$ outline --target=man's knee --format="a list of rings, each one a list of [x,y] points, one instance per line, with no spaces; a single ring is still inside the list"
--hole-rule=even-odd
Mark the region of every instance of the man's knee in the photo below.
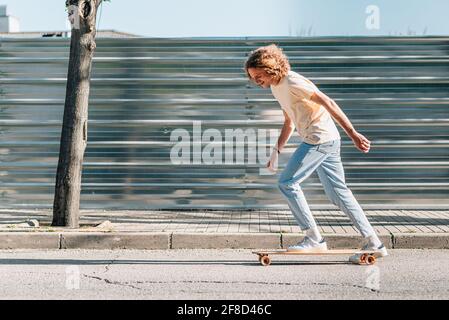
[[[285,181],[280,179],[277,181],[277,186],[279,190],[283,191],[285,187]]]
[[[280,190],[284,192],[286,191],[299,190],[301,189],[301,186],[299,182],[291,180],[292,179],[285,180],[287,179],[279,179],[277,185]]]

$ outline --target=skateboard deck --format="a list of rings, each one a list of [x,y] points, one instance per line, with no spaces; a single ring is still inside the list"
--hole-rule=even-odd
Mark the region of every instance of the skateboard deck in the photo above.
[[[339,249],[329,250],[322,252],[301,252],[289,251],[285,250],[263,250],[253,251],[253,254],[257,254],[259,257],[259,261],[263,266],[267,266],[271,264],[271,260],[270,255],[293,255],[310,256],[327,255],[331,256],[336,255],[350,255],[348,256],[358,255],[357,259],[351,260],[349,261],[355,264],[364,265],[371,265],[376,263],[376,259],[380,256],[380,253],[376,251],[365,251],[345,249]]]

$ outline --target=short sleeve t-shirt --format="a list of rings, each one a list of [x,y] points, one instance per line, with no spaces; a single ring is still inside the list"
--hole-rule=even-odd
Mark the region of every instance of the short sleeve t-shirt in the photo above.
[[[330,141],[340,139],[340,134],[330,114],[322,105],[318,104],[310,99],[315,92],[319,92],[319,90],[310,80],[299,74],[293,71],[289,71],[288,75],[283,78],[279,84],[271,86],[271,90],[274,96],[282,108],[292,120],[301,139],[305,142],[311,144],[321,144]]]

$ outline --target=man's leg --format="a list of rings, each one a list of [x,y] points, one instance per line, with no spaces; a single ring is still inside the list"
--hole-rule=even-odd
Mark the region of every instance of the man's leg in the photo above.
[[[316,229],[317,225],[313,217],[302,190],[301,185],[319,166],[325,159],[327,155],[317,151],[317,146],[304,143],[301,143],[290,159],[286,167],[280,176],[278,183],[278,187],[287,200],[290,208],[301,229],[304,230]]]
[[[361,250],[375,250],[380,253],[380,257],[384,257],[388,255],[387,251],[384,245],[382,244],[368,220],[363,210],[346,184],[343,166],[341,162],[339,143],[334,146],[334,149],[329,149],[329,156],[322,162],[317,170],[318,175],[324,187],[326,193],[333,203],[337,205],[346,215],[348,215],[353,223],[367,241],[366,245]],[[357,263],[360,259],[360,254],[355,254],[349,260]]]
[[[317,169],[318,176],[324,187],[325,192],[332,202],[338,206],[345,214],[349,216],[352,222],[361,233],[363,237],[376,236],[375,231],[369,222],[363,210],[351,191],[346,185],[344,171],[340,156],[339,154],[330,154],[320,165]]]

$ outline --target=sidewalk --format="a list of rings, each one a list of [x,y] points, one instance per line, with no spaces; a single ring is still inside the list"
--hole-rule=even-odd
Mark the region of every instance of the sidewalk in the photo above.
[[[120,248],[133,249],[177,249],[200,248],[285,248],[301,239],[301,233],[289,211],[130,211],[115,211],[81,210],[81,229],[54,228],[50,227],[52,210],[0,209],[0,249],[116,249]],[[449,210],[367,210],[366,215],[388,248],[418,248],[449,249]],[[347,216],[337,210],[313,210],[314,215],[330,248],[358,248],[361,244],[361,238]],[[39,220],[39,228],[22,223],[31,219]],[[100,224],[105,221],[112,222]]]

